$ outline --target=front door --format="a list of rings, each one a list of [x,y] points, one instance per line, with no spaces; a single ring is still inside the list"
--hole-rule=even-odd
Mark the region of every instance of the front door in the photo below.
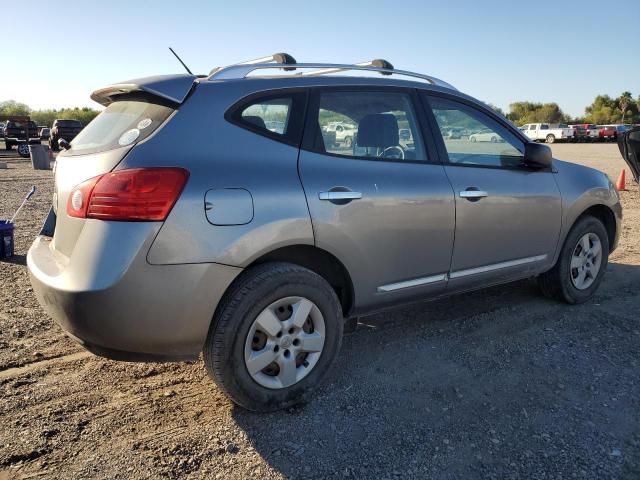
[[[357,87],[351,90],[324,88],[312,91],[302,148],[299,159],[299,168],[312,220],[316,245],[330,252],[343,262],[352,276],[356,310],[366,310],[388,303],[441,292],[445,290],[453,242],[455,214],[453,193],[443,167],[435,161],[435,150],[423,141],[415,103],[415,94],[413,90]],[[353,142],[335,141],[327,134],[336,123],[353,133]]]
[[[623,158],[628,165],[636,182],[640,181],[640,127],[636,127],[620,135],[618,139],[618,144]]]
[[[467,135],[457,140],[438,138],[441,151],[447,162],[445,169],[454,189],[456,200],[456,229],[449,284],[450,289],[467,289],[537,273],[551,266],[558,240],[561,226],[561,197],[552,170],[537,170],[526,167],[523,162],[524,140],[513,130],[490,113],[479,109],[470,104],[445,96],[425,96],[426,104],[430,106],[438,126],[436,132],[452,126],[465,128]]]

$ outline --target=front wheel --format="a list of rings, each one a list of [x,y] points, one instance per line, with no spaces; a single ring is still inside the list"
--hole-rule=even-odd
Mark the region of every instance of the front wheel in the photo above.
[[[552,134],[548,134],[546,138],[546,143],[547,143],[551,144],[555,142],[555,136]]]
[[[209,375],[215,382],[234,402],[248,410],[266,412],[285,408],[308,399],[317,386],[331,370],[341,346],[343,331],[343,321],[341,307],[335,292],[323,278],[308,269],[290,263],[266,263],[247,270],[236,280],[219,305],[204,347],[204,360]]]
[[[609,242],[607,231],[601,221],[594,217],[586,216],[578,221],[570,231],[555,266],[549,271],[538,277],[538,284],[545,296],[571,304],[583,303],[592,297],[600,284],[608,264]]]

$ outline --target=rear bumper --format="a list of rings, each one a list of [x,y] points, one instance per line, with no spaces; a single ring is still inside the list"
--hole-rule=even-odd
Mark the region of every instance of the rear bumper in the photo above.
[[[119,239],[118,252],[100,252],[98,245],[89,250],[76,246],[72,259],[67,259],[52,249],[52,239],[44,236],[37,237],[28,253],[27,262],[34,291],[40,303],[47,312],[68,334],[94,353],[113,359],[135,361],[171,361],[197,358],[203,346],[217,303],[241,269],[217,264],[150,265],[146,260],[146,252],[155,235],[132,235],[133,241]],[[107,261],[99,255],[111,257]],[[106,224],[118,222],[99,222]]]

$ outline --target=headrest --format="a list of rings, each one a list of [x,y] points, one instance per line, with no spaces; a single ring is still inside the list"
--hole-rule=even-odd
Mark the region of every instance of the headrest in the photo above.
[[[243,116],[242,118],[246,121],[256,126],[266,130],[267,129],[264,121],[261,117],[257,116]]]
[[[394,146],[399,145],[399,136],[398,123],[396,117],[392,114],[369,114],[362,118],[359,124],[357,139],[357,145],[361,147],[367,147],[386,148],[390,146]]]

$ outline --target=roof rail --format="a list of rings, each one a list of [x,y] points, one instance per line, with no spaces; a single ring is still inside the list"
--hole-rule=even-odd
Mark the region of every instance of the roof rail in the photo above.
[[[388,61],[383,59],[375,59],[373,60],[354,64],[354,66],[363,67],[375,67],[387,70],[394,70],[394,66]],[[340,68],[337,67],[333,68],[326,68],[319,70],[314,70],[306,72],[301,72],[298,74],[304,76],[317,75],[321,75],[335,73],[346,70],[345,68]],[[379,73],[383,75],[393,75],[389,72],[384,71]]]
[[[251,60],[240,62],[233,65],[242,65],[263,64],[274,63],[291,65],[297,63],[295,59],[292,55],[285,53],[276,53],[271,55],[270,55]],[[228,67],[216,67],[210,71],[209,76],[210,76],[223,69]],[[285,70],[291,70],[291,68],[285,68]]]
[[[424,80],[435,86],[439,86],[454,90],[458,90],[448,83],[435,77],[414,72],[395,69],[390,63],[384,60],[379,59],[359,64],[339,64],[317,63],[245,63],[232,65],[225,67],[214,69],[206,79],[211,80],[241,79],[246,77],[251,73],[257,70],[274,69],[282,69],[286,71],[299,70],[311,70],[307,72],[298,72],[292,76],[295,78],[301,76],[321,75],[346,71],[366,71],[377,72],[383,75],[399,75]]]

